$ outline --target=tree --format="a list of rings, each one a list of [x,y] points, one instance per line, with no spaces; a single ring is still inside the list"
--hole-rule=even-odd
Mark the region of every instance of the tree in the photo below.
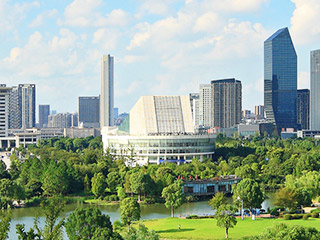
[[[0,211],[0,239],[3,240],[8,238],[8,233],[10,228],[11,214],[8,214],[8,212],[3,213],[5,212]]]
[[[119,186],[118,188],[117,186],[117,195],[120,200],[120,201],[126,198],[126,194],[123,187]]]
[[[116,172],[110,172],[107,177],[106,180],[106,181],[111,192],[115,192],[116,190],[116,188],[120,181],[121,180],[119,174]]]
[[[291,210],[295,209],[297,206],[296,193],[295,189],[286,188],[282,188],[278,190],[275,195],[275,199],[274,204],[277,206],[290,209]]]
[[[214,209],[218,209],[221,205],[226,204],[227,199],[226,201],[225,194],[222,192],[217,192],[211,200],[209,200],[209,205]]]
[[[169,209],[171,209],[171,217],[174,217],[174,209],[176,209],[182,205],[185,199],[185,197],[183,193],[182,192],[182,184],[183,184],[181,180],[178,180],[174,182],[174,183],[163,189],[162,194],[162,196],[165,200],[165,206]]]
[[[97,198],[103,198],[105,195],[105,191],[107,186],[104,175],[102,173],[98,173],[97,175],[96,173],[92,179],[92,192],[95,196]]]
[[[141,215],[140,205],[139,204],[135,199],[131,198],[125,198],[125,199],[121,201],[120,208],[120,215],[122,223],[125,224],[129,226],[131,225],[132,221],[136,221],[140,219]]]
[[[249,208],[252,213],[253,208],[261,208],[261,205],[265,198],[261,188],[257,182],[251,179],[243,179],[242,181],[237,184],[233,190],[233,198],[235,202],[238,196],[243,200],[243,203],[245,208]]]
[[[125,240],[159,240],[159,237],[154,230],[150,230],[150,232],[147,227],[140,223],[137,229],[132,227],[129,231],[124,237]]]
[[[235,214],[235,210],[234,207],[228,204],[224,204],[220,206],[215,214],[215,217],[217,221],[217,226],[222,227],[220,228],[225,228],[226,232],[226,239],[228,239],[228,234],[229,228],[233,228],[237,223],[237,221],[234,215]]]
[[[140,171],[135,173],[134,173],[130,175],[130,183],[131,191],[134,193],[138,194],[138,200],[140,203],[141,197],[141,193],[144,187],[144,173]]]
[[[86,194],[90,193],[91,189],[90,185],[90,181],[88,176],[86,173],[84,180],[84,191]]]
[[[97,240],[98,239],[106,239],[108,240],[115,239],[119,240],[122,239],[119,234],[113,232],[112,223],[111,225],[110,217],[101,213],[100,209],[93,207],[87,208],[77,208],[74,212],[70,214],[66,221],[65,226],[66,231],[68,236],[70,240],[93,239]]]

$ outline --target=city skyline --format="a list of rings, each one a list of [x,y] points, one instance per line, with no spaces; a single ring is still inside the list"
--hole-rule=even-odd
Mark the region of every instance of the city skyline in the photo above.
[[[243,87],[243,108],[253,110],[255,105],[263,104],[263,41],[279,28],[288,26],[298,55],[298,88],[309,88],[310,50],[319,49],[320,32],[313,25],[320,17],[312,14],[320,4],[316,1],[283,1],[269,0],[245,1],[229,0],[222,5],[217,0],[205,1],[143,1],[135,2],[129,1],[111,2],[96,0],[57,1],[50,3],[11,0],[0,4],[2,26],[0,34],[4,39],[0,57],[1,82],[11,86],[21,83],[33,83],[37,85],[37,104],[48,103],[59,112],[72,112],[76,110],[78,96],[94,96],[100,93],[100,56],[104,54],[115,56],[115,104],[124,112],[128,112],[134,102],[142,95],[182,94],[186,95],[202,84],[214,80],[232,76],[242,81]],[[308,16],[304,15],[303,9],[308,9]]]

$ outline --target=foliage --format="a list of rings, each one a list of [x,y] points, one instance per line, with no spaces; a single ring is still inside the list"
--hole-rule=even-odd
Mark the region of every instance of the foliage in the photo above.
[[[150,232],[147,227],[140,223],[137,229],[132,227],[130,229],[125,235],[124,238],[126,240],[159,240],[159,237],[154,230],[150,230]]]
[[[65,226],[66,231],[68,236],[70,240],[91,239],[117,239],[119,240],[123,238],[117,233],[113,232],[112,223],[111,225],[110,217],[101,213],[99,209],[92,207],[87,208],[77,208],[74,212],[70,214],[66,221]]]
[[[105,195],[106,188],[107,186],[104,175],[101,173],[96,173],[92,179],[92,192],[95,196],[97,198],[103,198]]]
[[[11,215],[10,213],[6,211],[1,211],[0,209],[0,239],[3,240],[8,238],[8,234],[10,227]]]
[[[182,192],[182,181],[178,180],[172,184],[167,187],[164,188],[162,192],[162,196],[165,200],[165,206],[169,209],[171,209],[171,217],[174,217],[174,209],[176,209],[182,205],[185,199],[185,197],[183,193]]]
[[[261,208],[261,205],[265,198],[261,188],[259,184],[254,180],[250,179],[247,178],[238,183],[233,190],[233,198],[235,202],[238,196],[239,196],[242,201],[243,201],[244,207],[244,208],[248,208],[252,211],[253,208]]]
[[[119,186],[118,188],[117,186],[117,195],[120,200],[122,200],[126,198],[126,194],[123,187]]]
[[[211,209],[218,209],[221,205],[226,204],[226,198],[224,193],[222,192],[217,192],[212,199],[208,202],[211,207],[213,208]]]
[[[141,212],[139,203],[137,203],[137,201],[132,198],[126,198],[122,200],[120,206],[120,215],[122,223],[126,225],[130,225],[132,222],[132,221],[136,221],[140,219],[141,215]]]
[[[228,234],[229,228],[233,228],[237,223],[236,219],[234,215],[235,214],[235,210],[234,207],[228,204],[222,204],[224,205],[220,205],[216,213],[215,212],[215,217],[217,220],[217,226],[222,227],[220,228],[225,228],[226,232],[226,238],[228,238]]]

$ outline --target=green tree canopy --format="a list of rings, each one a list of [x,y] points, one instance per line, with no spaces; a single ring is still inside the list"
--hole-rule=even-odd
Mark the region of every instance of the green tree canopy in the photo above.
[[[217,221],[217,226],[222,227],[220,228],[225,228],[226,232],[226,238],[228,239],[229,228],[233,228],[237,223],[237,221],[234,215],[235,213],[235,209],[232,205],[228,204],[224,204],[220,206],[215,214],[215,217]]]
[[[183,193],[182,192],[182,188],[183,184],[181,180],[177,180],[172,184],[164,188],[162,192],[162,196],[165,200],[165,206],[169,209],[171,209],[171,217],[174,217],[174,209],[176,209],[182,205],[185,199],[185,197]]]
[[[120,215],[122,223],[127,225],[131,225],[132,221],[136,221],[140,219],[141,215],[140,205],[139,204],[135,199],[131,198],[126,198],[122,200],[120,206]]]

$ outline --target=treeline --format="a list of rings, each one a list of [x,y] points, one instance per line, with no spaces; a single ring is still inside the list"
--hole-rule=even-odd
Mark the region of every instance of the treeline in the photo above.
[[[320,161],[320,147],[315,139],[294,139],[282,140],[275,138],[262,137],[256,136],[250,139],[231,139],[219,135],[216,141],[216,152],[213,159],[205,159],[201,162],[196,158],[189,164],[176,165],[171,163],[167,164],[130,167],[126,166],[126,162],[135,160],[130,155],[116,158],[111,154],[112,149],[103,153],[101,137],[93,138],[94,137],[76,139],[66,138],[54,138],[44,141],[40,141],[37,146],[33,145],[25,149],[21,147],[10,157],[12,164],[10,169],[6,171],[4,163],[0,160],[0,200],[3,208],[13,199],[29,199],[59,195],[93,195],[97,198],[111,201],[120,199],[130,195],[134,195],[148,202],[154,202],[160,197],[164,188],[172,184],[180,176],[184,179],[195,178],[202,179],[234,174],[243,178],[253,179],[265,190],[283,189],[287,190],[296,189],[295,195],[304,198],[316,198],[320,192],[319,177]]]

